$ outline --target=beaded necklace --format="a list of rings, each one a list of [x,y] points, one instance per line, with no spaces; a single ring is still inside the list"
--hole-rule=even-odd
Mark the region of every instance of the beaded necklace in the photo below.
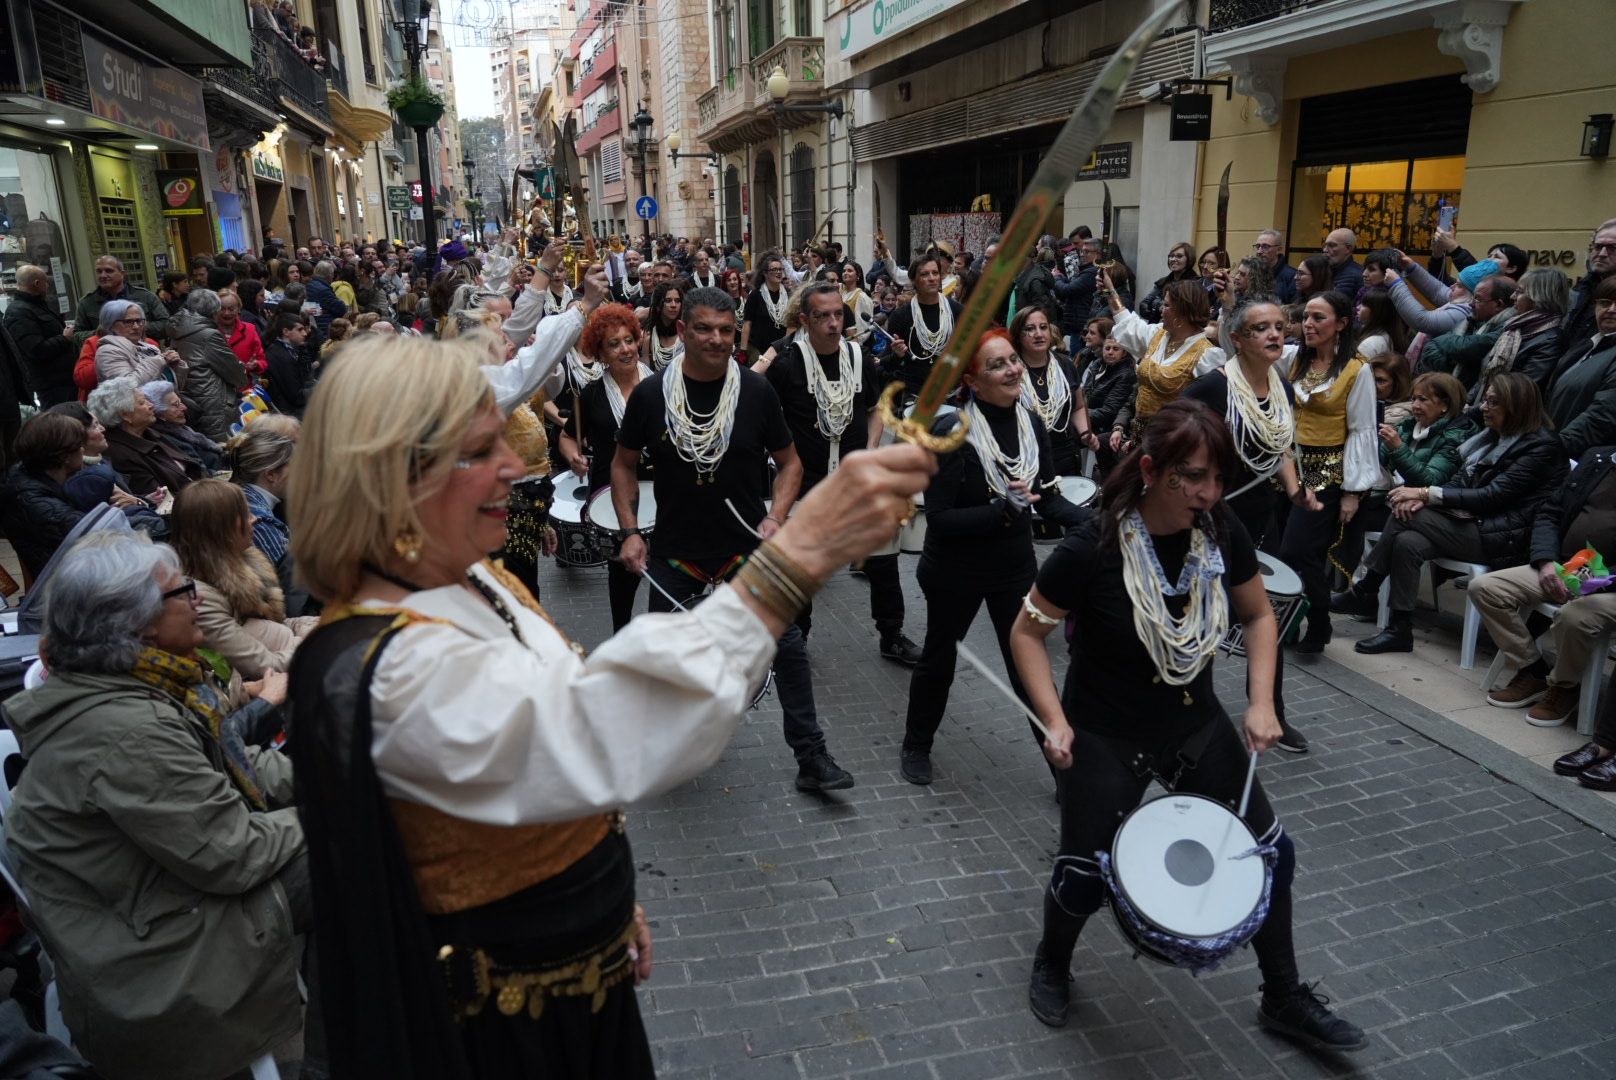
[[[1039,447],[1029,411],[1018,405],[1014,406],[1018,444],[1015,456],[1005,455],[973,397],[962,410],[969,419],[967,440],[976,452],[990,490],[999,497],[1005,495],[1010,481],[1028,484],[1037,477],[1039,470]]]
[[[560,314],[572,303],[574,296],[572,289],[563,282],[561,296],[558,298],[552,290],[545,290],[544,311],[545,316]]]
[[[838,378],[834,381],[827,379],[821,361],[806,336],[797,338],[796,346],[803,359],[808,387],[816,402],[816,430],[827,440],[829,447],[827,473],[834,472],[839,463],[841,438],[851,421],[855,402],[862,389],[862,371],[858,361],[859,355],[853,343],[844,339],[838,342]]]
[[[1071,387],[1064,370],[1054,354],[1050,353],[1045,367],[1041,369],[1028,367],[1021,393],[1021,403],[1037,414],[1051,433],[1065,431],[1071,420]],[[1037,391],[1038,375],[1040,371],[1045,373],[1046,395],[1041,397]]]
[[[1254,475],[1265,478],[1277,471],[1294,443],[1295,425],[1290,404],[1285,393],[1283,381],[1271,365],[1268,369],[1268,391],[1265,399],[1258,398],[1237,358],[1223,368],[1228,381],[1226,419],[1237,453]]]
[[[626,394],[615,378],[609,377],[604,380],[603,384],[609,407],[615,422],[620,425],[622,421],[626,406]],[[637,363],[636,387],[639,380],[648,377],[653,373],[642,363]]]
[[[1193,681],[1208,664],[1228,626],[1228,600],[1220,579],[1225,568],[1221,551],[1211,542],[1205,529],[1198,526],[1192,530],[1190,546],[1176,585],[1168,582],[1141,514],[1136,509],[1120,522],[1119,537],[1125,588],[1132,603],[1134,627],[1162,680],[1170,685],[1184,686]],[[1183,616],[1175,617],[1167,607],[1167,597],[1188,596]],[[1194,703],[1186,690],[1184,704]]]
[[[663,346],[658,332],[654,327],[651,331],[651,359],[656,370],[662,370],[681,357],[684,352],[684,344],[681,337],[675,337],[671,346]]]
[[[916,352],[923,353],[920,359],[939,355],[946,346],[953,330],[953,319],[949,299],[940,296],[938,302],[938,330],[932,331],[927,328],[918,296],[911,300],[911,314]]]
[[[785,315],[789,302],[789,291],[782,289],[777,300],[769,287],[765,286],[758,291],[763,304],[771,319],[777,327],[783,329],[785,325]]]
[[[698,484],[710,482],[729,446],[740,390],[740,366],[729,362],[718,402],[711,413],[698,413],[689,406],[684,373],[680,367],[669,368],[663,374],[663,389],[667,435],[680,457],[695,466]]]
[[[569,350],[566,360],[567,375],[572,388],[580,391],[589,384],[601,378],[604,371],[604,365],[597,363],[586,363],[584,358],[576,348]]]

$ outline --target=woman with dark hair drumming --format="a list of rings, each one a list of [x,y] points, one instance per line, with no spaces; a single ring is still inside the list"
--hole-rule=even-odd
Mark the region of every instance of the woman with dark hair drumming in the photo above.
[[[1356,351],[1356,339],[1351,330],[1351,302],[1333,290],[1307,300],[1303,318],[1303,343],[1292,363],[1288,378],[1295,391],[1299,471],[1302,485],[1315,492],[1319,509],[1293,507],[1286,520],[1279,557],[1301,577],[1309,604],[1308,627],[1294,652],[1320,654],[1331,638],[1328,562],[1331,550],[1343,540],[1347,526],[1380,474],[1375,384],[1370,366]]]
[[[955,671],[958,644],[985,603],[1013,686],[1022,694],[1007,639],[1020,611],[1021,599],[1038,572],[1030,525],[1034,504],[1042,518],[1064,529],[1080,521],[1083,512],[1046,486],[1056,477],[1047,433],[1036,414],[1021,404],[1022,364],[1005,329],[985,332],[962,379],[968,396],[960,410],[970,424],[963,446],[940,459],[939,470],[926,493],[927,533],[916,576],[927,602],[927,629],[920,659],[912,675],[900,767],[903,778],[919,786],[932,783],[931,748],[943,718]]]
[[[1239,803],[1248,770],[1247,751],[1267,750],[1282,734],[1269,695],[1275,667],[1276,629],[1250,536],[1222,501],[1226,477],[1236,472],[1236,454],[1225,424],[1199,401],[1178,401],[1164,406],[1104,485],[1102,511],[1068,534],[1044,564],[1016,619],[1010,645],[1034,710],[1049,730],[1044,753],[1056,768],[1061,798],[1061,841],[1050,886],[1044,896],[1044,933],[1033,962],[1029,991],[1031,1011],[1045,1025],[1064,1026],[1070,999],[1070,963],[1079,933],[1105,897],[1097,852],[1108,851],[1119,826],[1154,778],[1172,791],[1202,795],[1232,808]],[[1296,852],[1258,783],[1253,783],[1244,819],[1261,844],[1276,848],[1269,913],[1252,940],[1263,977],[1259,1024],[1319,1050],[1348,1051],[1365,1046],[1363,1031],[1329,1011],[1320,995],[1299,980],[1292,938],[1292,889]],[[1244,628],[1251,674],[1243,744],[1214,693],[1212,658],[1228,625],[1231,602]],[[1045,638],[1064,622],[1071,626],[1071,659],[1063,694],[1056,694]]]
[[[1294,392],[1276,370],[1285,351],[1283,311],[1272,298],[1256,298],[1241,302],[1226,325],[1236,354],[1227,365],[1194,381],[1182,396],[1202,402],[1225,419],[1235,451],[1234,469],[1225,478],[1224,506],[1241,523],[1254,545],[1260,546],[1265,535],[1276,528],[1280,492],[1295,506],[1310,510],[1320,508],[1313,493],[1299,483],[1294,462],[1295,419],[1293,409]],[[1273,698],[1275,712],[1283,732],[1278,744],[1281,749],[1298,753],[1307,751],[1306,739],[1286,723],[1282,692],[1283,668],[1280,653],[1276,650]]]

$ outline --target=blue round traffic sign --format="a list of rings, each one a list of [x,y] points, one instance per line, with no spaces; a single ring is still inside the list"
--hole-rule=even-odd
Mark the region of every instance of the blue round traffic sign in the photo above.
[[[655,199],[649,196],[643,196],[635,203],[635,211],[638,218],[642,220],[650,220],[656,217],[658,212],[658,205]]]

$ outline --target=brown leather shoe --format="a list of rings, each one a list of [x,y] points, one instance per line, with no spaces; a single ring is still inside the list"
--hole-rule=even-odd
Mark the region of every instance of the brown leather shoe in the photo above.
[[[1578,777],[1579,782],[1585,786],[1602,791],[1616,791],[1616,755],[1612,755],[1584,770]]]
[[[1546,678],[1526,668],[1518,671],[1507,685],[1490,690],[1487,695],[1488,703],[1497,707],[1515,709],[1528,707],[1538,702],[1549,689]]]
[[[1547,692],[1527,713],[1526,720],[1531,726],[1544,727],[1558,726],[1576,716],[1579,701],[1579,687],[1573,685],[1569,687],[1549,684]]]
[[[1602,760],[1607,760],[1609,755],[1604,754],[1598,743],[1590,741],[1580,748],[1562,756],[1554,762],[1553,769],[1556,774],[1564,776],[1575,776]]]

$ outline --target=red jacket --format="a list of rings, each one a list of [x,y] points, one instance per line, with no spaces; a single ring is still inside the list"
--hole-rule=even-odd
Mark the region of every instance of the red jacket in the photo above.
[[[255,379],[263,376],[267,369],[267,358],[257,329],[245,320],[238,320],[235,329],[227,337],[228,343],[244,367]]]

